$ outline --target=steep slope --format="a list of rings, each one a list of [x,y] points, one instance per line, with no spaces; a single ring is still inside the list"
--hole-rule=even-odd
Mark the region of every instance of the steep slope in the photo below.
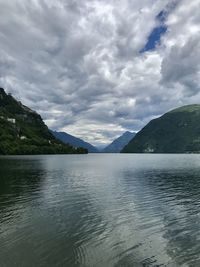
[[[71,135],[64,132],[51,131],[54,136],[58,139],[67,144],[69,144],[75,147],[82,147],[88,150],[89,153],[98,153],[98,152],[97,148],[96,148],[89,143],[84,141],[81,139]]]
[[[128,132],[126,132],[122,135],[116,139],[110,144],[106,147],[104,148],[102,152],[107,153],[119,153],[128,142],[134,137],[136,133],[127,131]]]
[[[155,119],[151,121],[139,132],[136,135],[124,148],[121,153],[200,153],[200,105],[196,104],[181,107],[173,110],[165,114],[159,118]]]
[[[40,115],[25,106],[20,102],[16,100],[10,95],[5,92],[3,88],[0,88],[0,154],[44,154],[83,153],[87,153],[87,150],[80,148],[74,148],[71,146],[63,143],[55,138],[51,133],[48,128],[44,123]]]

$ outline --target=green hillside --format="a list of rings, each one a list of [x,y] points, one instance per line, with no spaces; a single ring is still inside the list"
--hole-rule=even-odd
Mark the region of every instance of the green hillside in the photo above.
[[[200,105],[196,104],[181,107],[173,110],[165,114],[159,118],[155,119],[151,121],[139,132],[136,135],[124,148],[121,152],[124,153],[200,153]]]
[[[87,153],[87,150],[82,148],[75,148],[69,145],[63,143],[55,138],[44,123],[40,115],[25,106],[20,102],[15,99],[10,95],[5,93],[4,89],[0,88],[0,154],[6,155],[21,154],[56,154],[83,153]]]

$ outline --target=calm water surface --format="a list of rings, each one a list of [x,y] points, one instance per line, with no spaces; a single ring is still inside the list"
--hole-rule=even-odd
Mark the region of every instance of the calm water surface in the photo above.
[[[200,266],[200,155],[170,155],[91,154],[87,155],[35,156],[0,157],[0,267],[65,266],[103,267],[136,266],[150,267],[167,266]]]

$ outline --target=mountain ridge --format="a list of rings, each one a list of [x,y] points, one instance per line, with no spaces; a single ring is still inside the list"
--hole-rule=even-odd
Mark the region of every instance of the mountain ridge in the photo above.
[[[107,146],[101,151],[104,153],[119,153],[128,142],[134,137],[136,133],[135,132],[131,132],[127,131],[125,132],[120,136],[114,140]]]
[[[64,143],[56,139],[51,133],[39,114],[15,99],[11,94],[7,94],[3,88],[0,88],[0,152],[1,155],[29,154],[71,154],[87,153],[87,150],[82,148],[73,148],[72,146],[64,144]]]
[[[82,147],[88,150],[89,153],[97,153],[99,152],[97,148],[90,144],[91,143],[86,142],[80,138],[74,136],[65,132],[53,131],[51,129],[52,134],[58,139],[67,144],[67,143],[76,147],[77,146]]]
[[[156,119],[152,120],[142,129],[136,135],[121,151],[123,153],[200,153],[200,126],[198,122],[200,122],[200,104],[194,104],[190,105],[187,105],[176,108],[164,114],[160,117]]]

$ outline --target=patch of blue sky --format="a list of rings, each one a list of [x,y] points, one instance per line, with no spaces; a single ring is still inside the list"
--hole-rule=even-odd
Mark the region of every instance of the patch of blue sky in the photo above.
[[[150,34],[147,41],[146,45],[144,47],[140,52],[143,53],[150,50],[154,50],[156,47],[160,42],[161,37],[167,30],[167,26],[163,25],[159,26],[153,29],[153,30]]]
[[[147,41],[145,45],[141,50],[140,53],[143,53],[148,51],[153,50],[160,44],[160,40],[162,36],[163,35],[165,34],[167,30],[167,26],[165,25],[165,21],[168,14],[169,13],[165,10],[162,10],[156,17],[156,19],[159,23],[159,25],[153,29],[149,36],[148,37]]]

